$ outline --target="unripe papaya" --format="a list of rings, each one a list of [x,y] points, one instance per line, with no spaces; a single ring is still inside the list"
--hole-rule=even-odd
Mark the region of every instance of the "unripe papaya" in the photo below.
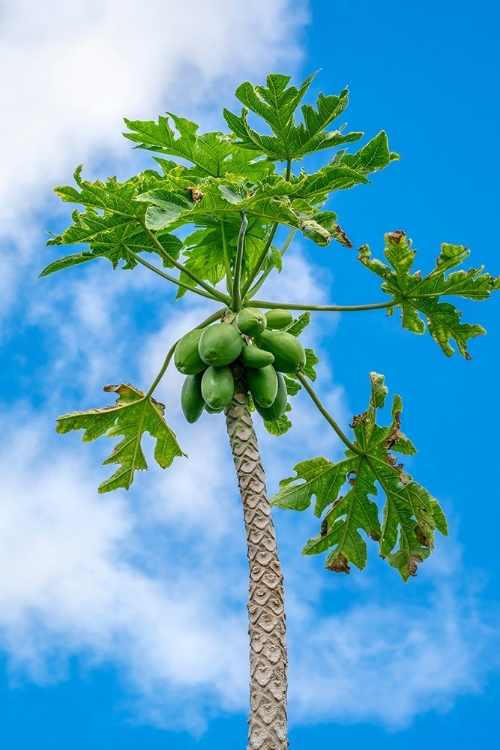
[[[267,408],[271,406],[276,398],[278,390],[278,379],[276,371],[272,364],[259,369],[248,368],[246,372],[246,379],[249,390],[254,400],[262,406]]]
[[[222,367],[231,363],[240,355],[243,345],[242,337],[236,327],[230,324],[215,324],[204,329],[199,340],[198,349],[199,355],[206,364],[216,367]]]
[[[206,369],[206,365],[199,355],[198,345],[204,329],[194,329],[183,336],[179,341],[176,346],[174,354],[174,363],[177,369],[182,373],[186,375],[194,375]]]
[[[189,423],[193,423],[197,421],[201,415],[205,406],[205,402],[202,395],[201,389],[202,373],[192,375],[186,375],[181,392],[181,405],[185,418]]]
[[[207,412],[208,413],[212,414],[221,413],[224,409],[224,407],[218,408],[216,409],[211,407],[207,404],[205,404],[205,407],[204,407]]]
[[[201,391],[203,398],[207,405],[213,409],[217,410],[221,409],[228,404],[232,400],[234,393],[234,380],[233,375],[229,367],[223,367],[217,368],[210,365],[205,371],[202,377],[201,386]]]
[[[255,405],[256,409],[261,416],[266,421],[273,421],[279,419],[284,414],[287,404],[287,391],[285,381],[282,375],[279,373],[277,374],[278,380],[278,391],[275,399],[271,406],[267,408],[263,407],[255,400]]]
[[[259,309],[250,307],[240,310],[236,319],[236,324],[240,331],[245,334],[251,336],[259,335],[267,326],[267,320],[265,315]]]
[[[275,369],[281,372],[294,373],[301,369],[306,364],[306,357],[304,349],[296,337],[284,331],[274,331],[264,330],[255,340],[257,345],[261,348],[271,352],[275,358],[274,365]]]
[[[281,309],[275,309],[267,312],[265,315],[267,322],[267,326],[271,329],[282,329],[290,325],[293,321],[293,316],[289,311]]]
[[[263,350],[258,347],[244,344],[240,357],[243,364],[247,367],[255,368],[256,369],[264,367],[273,363],[274,361],[274,355],[270,352]]]

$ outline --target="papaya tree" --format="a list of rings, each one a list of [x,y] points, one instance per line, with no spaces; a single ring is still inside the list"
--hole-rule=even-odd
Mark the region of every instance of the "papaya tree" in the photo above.
[[[334,242],[347,249],[353,245],[327,201],[333,193],[369,183],[371,175],[400,157],[389,148],[386,132],[380,132],[359,148],[354,146],[364,135],[333,125],[347,108],[348,92],[318,97],[316,105],[302,103],[314,76],[295,88],[287,75],[272,74],[263,85],[242,84],[235,92],[243,107],[240,113],[223,110],[228,132],[200,132],[197,124],[169,112],[155,121],[126,121],[128,140],[154,153],[155,166],[125,180],[86,181],[79,166],[74,175],[76,186],[55,188],[62,200],[76,205],[69,228],[49,240],[49,246],[84,245],[77,253],[58,258],[42,271],[41,277],[104,257],[114,269],[131,270],[142,265],[174,287],[179,305],[188,293],[214,302],[213,314],[173,343],[154,382],[143,390],[125,383],[103,387],[117,401],[84,411],[67,413],[56,420],[59,434],[82,429],[84,442],[105,435],[118,441],[104,464],[118,465],[113,474],[98,487],[101,493],[131,486],[136,471],[148,468],[141,442],[146,431],[155,440],[154,459],[164,469],[185,455],[165,417],[167,407],[153,396],[171,364],[186,376],[179,397],[187,422],[225,417],[243,508],[249,566],[250,710],[248,747],[252,750],[287,748],[287,665],[283,579],[270,507],[305,511],[313,501],[319,534],[305,543],[303,554],[327,553],[325,567],[337,573],[349,573],[351,565],[364,569],[367,559],[367,539],[372,540],[383,558],[407,581],[433,550],[435,532],[447,535],[447,523],[438,501],[404,469],[400,456],[411,456],[417,451],[402,429],[402,399],[395,394],[387,425],[378,422],[388,394],[383,375],[371,372],[367,409],[354,416],[347,436],[313,389],[318,358],[307,345],[307,326],[312,316],[380,309],[380,314],[399,311],[403,328],[420,335],[427,331],[447,357],[456,351],[468,359],[468,340],[486,332],[480,325],[464,323],[450,298],[485,300],[500,282],[481,268],[462,268],[470,252],[462,245],[442,244],[435,266],[425,274],[413,270],[414,252],[411,241],[401,229],[385,234],[384,260],[373,257],[367,245],[358,249],[357,260],[380,281],[387,301],[365,305],[354,299],[350,305],[290,304],[286,300],[258,298],[262,284],[271,289],[273,275],[281,270],[296,237],[323,247]],[[282,479],[277,496],[268,501],[263,466],[254,429],[255,418],[275,437],[291,429],[291,401],[308,397],[346,447],[344,458],[306,457],[294,469],[296,475]],[[317,170],[307,171],[310,163],[323,163]]]

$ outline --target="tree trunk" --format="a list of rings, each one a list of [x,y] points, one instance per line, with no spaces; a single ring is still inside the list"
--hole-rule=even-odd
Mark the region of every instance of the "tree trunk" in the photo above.
[[[275,532],[266,491],[265,478],[246,393],[240,380],[237,380],[234,399],[226,410],[226,422],[243,504],[249,566],[249,600],[248,604],[250,647],[250,706],[248,750],[285,750],[288,746],[287,729],[287,658],[285,631],[284,593],[282,572],[278,556]]]

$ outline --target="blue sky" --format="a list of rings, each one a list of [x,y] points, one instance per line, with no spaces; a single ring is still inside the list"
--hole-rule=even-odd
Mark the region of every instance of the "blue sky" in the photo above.
[[[0,353],[2,450],[0,460],[0,742],[7,750],[82,750],[90,747],[195,750],[245,746],[247,697],[246,566],[239,502],[222,420],[205,418],[194,428],[184,424],[178,404],[179,377],[169,373],[159,395],[190,462],[178,460],[166,473],[155,467],[138,477],[129,493],[97,496],[107,445],[81,443],[78,435],[55,436],[54,417],[69,410],[104,405],[103,384],[124,381],[147,389],[176,333],[203,317],[206,307],[189,301],[174,308],[170,294],[145,272],[113,273],[106,263],[37,281],[37,273],[56,256],[44,246],[45,230],[65,227],[69,211],[52,196],[52,185],[69,183],[75,165],[83,161],[88,176],[128,175],[150,164],[146,153],[134,152],[121,134],[123,116],[151,119],[168,109],[197,119],[208,129],[222,126],[221,107],[236,108],[232,93],[241,80],[260,82],[269,71],[291,72],[299,81],[318,68],[311,95],[350,89],[349,128],[373,135],[383,128],[402,160],[373,178],[373,184],[336,196],[334,208],[355,246],[366,243],[380,256],[384,232],[404,228],[419,250],[417,266],[430,271],[442,241],[469,245],[472,263],[500,276],[496,239],[498,151],[492,143],[499,115],[496,70],[498,11],[494,2],[418,3],[360,1],[245,3],[245,15],[232,1],[179,3],[144,0],[139,18],[133,2],[73,3],[21,1],[4,11],[1,21],[0,72],[5,101],[0,182]],[[369,371],[384,372],[390,391],[404,397],[403,428],[420,450],[408,465],[413,475],[439,498],[450,521],[450,535],[406,587],[372,549],[367,569],[342,578],[323,570],[323,559],[301,557],[303,542],[317,530],[312,514],[274,513],[287,586],[291,743],[296,750],[342,742],[354,748],[441,743],[444,738],[456,748],[493,747],[498,734],[499,664],[499,492],[495,472],[499,446],[496,424],[500,330],[499,299],[486,302],[460,304],[466,321],[482,323],[489,333],[471,342],[472,361],[446,357],[429,337],[415,337],[381,312],[317,318],[306,334],[321,356],[317,389],[344,425],[367,404]],[[277,298],[330,300],[344,305],[382,300],[377,281],[342,247],[321,248],[299,241],[272,293]],[[339,444],[303,399],[294,406],[296,430],[280,440],[259,434],[271,493],[298,460],[318,455],[339,456]]]

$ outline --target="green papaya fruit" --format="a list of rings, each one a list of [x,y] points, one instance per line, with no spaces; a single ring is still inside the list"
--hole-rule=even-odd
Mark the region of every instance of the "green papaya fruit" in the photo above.
[[[276,371],[272,364],[259,369],[248,368],[246,372],[246,378],[248,387],[254,401],[262,406],[267,408],[271,406],[276,398],[278,390],[278,379]]]
[[[201,389],[202,373],[192,375],[186,375],[181,392],[181,405],[185,418],[189,423],[193,423],[197,421],[201,415],[205,406],[205,402],[202,395]]]
[[[294,336],[284,331],[274,331],[264,330],[255,340],[257,345],[261,348],[272,353],[275,357],[274,366],[277,371],[288,373],[294,373],[301,369],[306,364],[306,357],[304,349],[298,339]]]
[[[182,373],[186,375],[194,375],[206,369],[206,365],[199,355],[198,345],[204,329],[194,329],[183,336],[179,341],[176,346],[174,354],[174,363],[177,369]]]
[[[243,308],[238,314],[236,320],[236,324],[240,331],[245,334],[251,336],[259,335],[267,326],[267,321],[266,317],[262,311],[256,308],[248,308]]]
[[[244,344],[240,357],[243,364],[247,367],[255,368],[256,369],[264,367],[273,363],[274,361],[274,355],[270,352],[263,350],[256,346],[248,345]]]
[[[265,421],[273,421],[279,419],[284,414],[287,404],[287,391],[285,381],[282,375],[279,373],[277,374],[278,380],[278,391],[275,400],[269,408],[262,407],[256,400],[255,405],[257,411]]]
[[[239,332],[236,327],[230,324],[215,324],[204,329],[199,340],[198,349],[199,355],[206,364],[216,367],[222,367],[231,363],[240,355],[243,345],[243,340]]]
[[[265,315],[267,322],[267,326],[271,329],[282,329],[290,325],[293,321],[293,315],[289,311],[281,309],[275,309],[267,312]]]
[[[232,400],[234,393],[234,380],[233,375],[228,366],[220,367],[209,366],[203,374],[201,384],[201,391],[203,398],[207,405],[213,409],[218,410],[223,408]]]
[[[216,409],[211,407],[207,404],[205,404],[205,407],[204,407],[207,413],[213,414],[220,413],[224,410],[224,407],[218,408]]]

